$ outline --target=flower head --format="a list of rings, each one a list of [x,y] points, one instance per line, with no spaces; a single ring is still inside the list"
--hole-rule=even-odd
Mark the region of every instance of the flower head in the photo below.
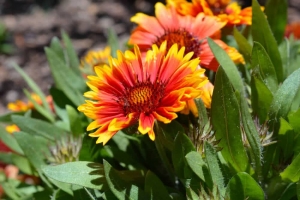
[[[140,133],[149,135],[150,139],[155,140],[155,134],[153,128],[155,120],[165,123],[169,123],[178,116],[176,113],[184,109],[187,100],[200,97],[203,92],[199,89],[207,82],[207,78],[202,76],[205,70],[196,68],[200,62],[198,58],[192,59],[193,53],[184,54],[185,48],[183,47],[179,49],[177,44],[172,45],[167,51],[167,43],[163,42],[160,47],[153,45],[151,50],[146,53],[145,60],[142,60],[142,56],[138,47],[134,45],[134,51],[126,51],[124,55],[119,50],[117,58],[110,58],[110,67],[95,67],[96,76],[87,76],[90,81],[86,84],[92,89],[84,94],[85,97],[92,99],[92,101],[87,100],[86,103],[78,107],[78,110],[94,120],[87,128],[88,131],[95,130],[90,136],[93,137],[98,137],[97,143],[107,143],[110,138],[118,131],[138,122],[138,129]]]
[[[89,51],[81,61],[80,67],[84,74],[89,74],[87,75],[95,74],[94,72],[94,68],[97,66],[102,66],[108,64],[108,58],[111,54],[111,49],[108,45],[104,50],[90,51]]]
[[[201,61],[200,66],[216,71],[219,65],[214,56],[209,46],[206,37],[215,37],[217,32],[226,24],[219,22],[214,16],[206,16],[202,13],[198,14],[196,17],[179,15],[172,7],[170,9],[166,7],[161,3],[157,3],[155,6],[155,11],[156,17],[148,16],[142,13],[137,14],[131,18],[131,21],[137,23],[138,27],[133,32],[129,40],[129,44],[137,44],[141,50],[145,52],[150,49],[152,44],[160,45],[163,41],[168,41],[168,49],[175,43],[179,45],[179,47],[185,47],[185,54],[192,52],[194,53],[193,58],[199,57]],[[228,46],[220,40],[215,39],[215,42],[222,43],[222,48],[227,48]],[[237,55],[241,55],[237,51]]]
[[[204,0],[192,0],[192,3],[185,0],[167,0],[167,5],[175,7],[177,12],[182,15],[196,16],[200,13],[204,13],[205,15],[218,17],[221,21],[226,23],[228,26],[245,24],[246,25],[251,25],[252,21],[252,8],[250,7],[243,9],[239,6],[237,2],[230,3],[230,0],[208,0],[207,2]]]

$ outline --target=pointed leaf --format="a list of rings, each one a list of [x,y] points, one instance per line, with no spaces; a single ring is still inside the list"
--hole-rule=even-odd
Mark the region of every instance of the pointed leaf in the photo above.
[[[234,27],[234,37],[238,45],[240,51],[246,59],[248,62],[252,59],[250,59],[252,50],[252,47],[244,36],[238,31],[236,27]]]
[[[252,64],[251,62],[252,68],[257,68],[257,70],[262,78],[263,81],[268,88],[272,93],[273,94],[275,93],[278,87],[278,83],[275,70],[272,62],[269,56],[262,45],[260,43],[256,42],[254,42],[254,44],[252,52]]]
[[[269,24],[272,31],[277,42],[279,45],[284,37],[285,28],[287,23],[287,17],[288,5],[288,1],[284,0],[268,0],[265,7],[265,11],[267,18]]]
[[[240,128],[239,109],[238,103],[234,92],[228,78],[225,73],[222,67],[219,67],[216,75],[215,86],[213,95],[212,100],[212,106],[211,110],[212,118],[212,123],[213,127],[216,132],[216,139],[221,141],[218,145],[222,150],[221,152],[225,160],[231,164],[234,169],[238,172],[245,171],[249,168],[248,163],[248,158],[243,145],[242,141]]]
[[[17,153],[21,154],[22,155],[24,154],[18,143],[14,137],[14,136],[10,134],[0,126],[0,137],[1,141],[3,141],[9,148]]]
[[[221,65],[223,68],[234,88],[236,90],[242,94],[244,93],[244,88],[242,80],[236,66],[228,55],[220,46],[215,43],[212,39],[208,38],[208,41],[209,45],[217,60]]]
[[[300,69],[294,71],[283,83],[279,89],[277,91],[274,96],[273,100],[271,104],[269,115],[271,120],[281,117],[286,118],[287,115],[289,111],[293,101],[297,93],[300,88]]]
[[[252,19],[252,31],[253,41],[255,41],[259,42],[263,46],[270,57],[271,60],[274,66],[276,72],[277,78],[279,82],[283,81],[283,72],[282,63],[277,44],[275,39],[271,31],[270,27],[264,14],[261,10],[260,6],[257,1],[258,0],[252,0],[252,10],[253,14]]]

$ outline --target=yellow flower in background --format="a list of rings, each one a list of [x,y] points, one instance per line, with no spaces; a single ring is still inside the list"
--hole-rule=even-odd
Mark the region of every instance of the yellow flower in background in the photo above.
[[[9,125],[5,127],[5,128],[7,132],[12,134],[12,133],[20,131],[19,127],[17,125],[13,124],[11,125]]]
[[[88,131],[95,130],[90,136],[93,137],[98,137],[97,143],[101,143],[106,144],[116,132],[138,122],[138,131],[143,134],[148,134],[151,140],[155,140],[155,134],[153,128],[155,120],[165,123],[169,123],[177,117],[176,112],[183,110],[188,100],[200,97],[202,93],[201,88],[207,81],[207,78],[203,76],[205,70],[198,68],[199,58],[192,59],[193,53],[184,54],[185,48],[183,47],[179,49],[177,44],[172,45],[168,50],[166,42],[162,42],[161,46],[153,45],[151,50],[146,53],[144,61],[138,47],[135,45],[133,51],[127,51],[123,54],[119,50],[117,58],[109,58],[110,66],[99,67],[95,67],[96,76],[88,76],[89,81],[87,84],[92,89],[83,95],[90,99],[84,104],[78,107],[78,110],[84,113],[85,115],[94,120],[87,128]]]
[[[184,15],[196,16],[200,13],[204,13],[205,15],[218,17],[219,20],[226,23],[227,26],[240,25],[251,25],[252,21],[252,8],[248,7],[243,9],[239,6],[237,2],[230,3],[230,0],[192,0],[192,2],[185,0],[167,0],[167,5],[176,8],[176,10],[179,14]]]
[[[173,7],[169,8],[160,3],[155,4],[155,17],[149,16],[142,13],[137,14],[131,18],[131,21],[137,23],[138,27],[131,34],[129,41],[130,44],[137,44],[142,52],[146,52],[150,49],[152,44],[159,45],[166,40],[168,43],[168,50],[173,44],[177,44],[181,47],[185,47],[185,53],[194,52],[193,58],[199,57],[200,61],[200,66],[216,71],[219,65],[207,42],[207,37],[212,37],[216,43],[220,45],[224,50],[228,49],[232,50],[233,48],[228,46],[218,38],[220,36],[219,31],[226,23],[219,22],[215,16],[205,16],[202,12],[195,17],[189,16],[181,16],[175,11]],[[235,54],[231,53],[229,55],[235,58],[241,56],[236,50]]]
[[[93,50],[89,51],[81,61],[80,67],[84,74],[88,75],[95,74],[94,69],[96,66],[100,66],[107,65],[108,63],[108,58],[110,57],[111,53],[111,49],[108,45],[104,50]]]

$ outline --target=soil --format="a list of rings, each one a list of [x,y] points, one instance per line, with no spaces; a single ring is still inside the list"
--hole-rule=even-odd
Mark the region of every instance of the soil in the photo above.
[[[19,74],[12,67],[13,63],[18,64],[39,85],[46,94],[53,81],[44,52],[44,47],[49,45],[50,41],[54,36],[60,37],[62,30],[66,31],[71,38],[74,47],[80,57],[84,55],[89,49],[95,49],[104,48],[107,44],[107,31],[110,27],[117,33],[121,45],[125,44],[129,37],[130,32],[134,26],[130,21],[130,17],[137,12],[143,12],[152,15],[155,1],[137,0],[37,0],[0,0],[0,20],[6,27],[9,34],[8,42],[12,44],[14,48],[13,54],[7,55],[0,54],[0,114],[7,112],[6,105],[10,102],[20,99],[24,100],[26,99],[23,93],[23,87],[28,88],[26,84]],[[289,21],[299,21],[300,5],[300,0],[289,0]]]

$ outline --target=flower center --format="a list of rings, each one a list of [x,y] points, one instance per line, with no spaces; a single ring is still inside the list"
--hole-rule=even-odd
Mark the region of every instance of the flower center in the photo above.
[[[130,88],[126,88],[124,94],[120,97],[119,97],[117,101],[122,107],[125,115],[135,112],[141,113],[142,112],[146,113],[150,113],[156,109],[158,107],[161,100],[164,95],[164,91],[165,87],[163,83],[158,83],[154,84],[149,81],[138,83],[136,85]]]
[[[184,30],[180,30],[166,31],[165,34],[158,38],[157,39],[154,43],[158,45],[159,47],[165,40],[169,41],[167,43],[167,50],[170,49],[171,46],[176,43],[178,44],[178,48],[185,47],[185,54],[189,53],[190,52],[194,52],[194,54],[192,58],[196,58],[200,55],[201,49],[201,41],[199,41],[197,37],[194,36],[187,31],[183,29]]]

